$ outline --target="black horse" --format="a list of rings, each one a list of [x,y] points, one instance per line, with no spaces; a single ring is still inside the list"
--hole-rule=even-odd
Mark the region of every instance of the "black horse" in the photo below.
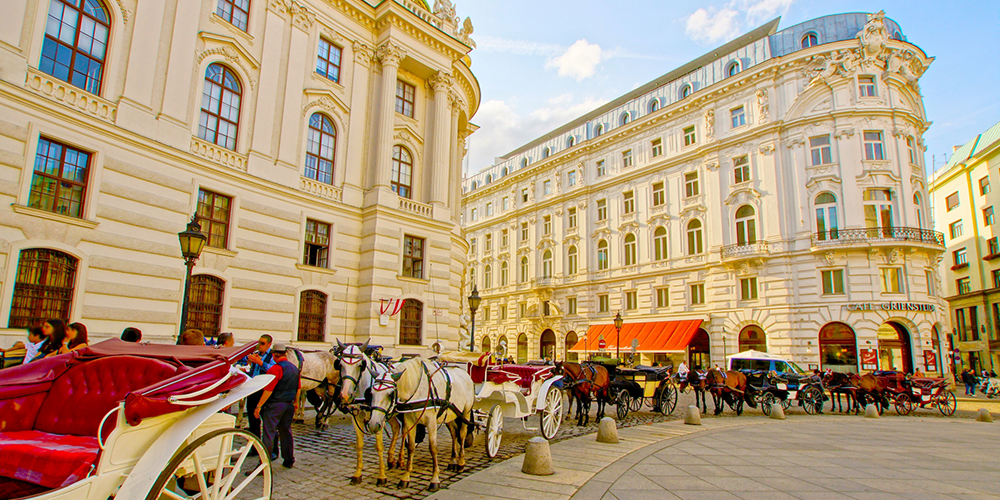
[[[853,384],[849,375],[844,373],[835,372],[828,370],[823,376],[822,381],[824,386],[829,390],[831,398],[831,411],[837,411],[844,412],[844,406],[841,400],[841,395],[845,396],[847,403],[847,411],[849,412],[853,409],[857,414],[860,409],[857,399],[857,389]]]
[[[687,372],[686,376],[678,376],[680,384],[679,387],[679,392],[684,392],[689,385],[695,391],[695,406],[699,407],[703,414],[707,414],[706,392],[708,392],[706,379],[707,373],[699,374],[699,368],[698,367]]]

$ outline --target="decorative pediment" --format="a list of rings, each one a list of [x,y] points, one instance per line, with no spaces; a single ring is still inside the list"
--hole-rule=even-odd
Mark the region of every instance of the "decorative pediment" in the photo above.
[[[197,54],[197,60],[199,64],[209,57],[220,57],[230,64],[239,67],[249,84],[251,89],[256,89],[257,80],[251,76],[259,67],[259,63],[244,49],[233,38],[222,35],[212,34],[201,32],[200,35],[208,46],[212,46],[202,51]]]
[[[592,233],[591,237],[596,240],[597,239],[606,238],[610,237],[611,233],[610,229],[606,227],[601,227],[603,228],[599,228]]]
[[[857,178],[858,184],[868,186],[897,186],[901,184],[901,179],[892,170],[892,166],[891,161],[886,160],[884,161],[862,161],[862,173]]]
[[[302,112],[302,116],[304,117],[320,109],[335,119],[338,123],[338,129],[342,132],[346,132],[348,124],[346,117],[349,113],[349,108],[338,96],[328,89],[304,89],[306,104],[303,105]]]
[[[670,222],[670,216],[662,213],[652,216],[647,219],[647,225],[652,227],[657,226],[661,226],[668,227]]]
[[[510,255],[509,251],[505,250],[497,255],[497,259],[500,261],[505,261],[509,259]]]
[[[575,233],[564,238],[563,243],[565,245],[575,245],[579,243],[580,239]]]
[[[537,250],[542,251],[553,248],[555,244],[551,237],[547,236],[541,239],[536,247]]]
[[[410,150],[418,159],[422,158],[423,146],[423,142],[419,135],[415,131],[410,124],[402,124],[396,126],[393,136],[393,141],[397,143],[401,143],[407,146]]]
[[[683,208],[680,214],[682,218],[688,218],[699,215],[704,213],[708,210],[705,205],[699,202],[688,205]]]
[[[636,221],[632,220],[624,223],[619,226],[619,232],[625,234],[629,233],[633,233],[637,231],[639,227],[639,225]]]
[[[483,265],[488,265],[493,263],[494,261],[494,257],[492,256],[485,256],[482,260]]]
[[[841,188],[841,179],[834,175],[819,175],[812,178],[805,184],[810,194],[822,191],[831,191],[839,193]]]
[[[529,255],[531,251],[530,250],[527,246],[522,246],[524,247],[519,247],[517,251],[517,256],[520,257]]]

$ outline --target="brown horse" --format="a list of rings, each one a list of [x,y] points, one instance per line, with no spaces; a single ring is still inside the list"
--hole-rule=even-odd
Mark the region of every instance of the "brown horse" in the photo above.
[[[831,398],[831,411],[835,411],[838,406],[840,412],[845,412],[841,400],[841,395],[845,395],[849,412],[853,408],[857,414],[860,407],[857,402],[857,387],[853,384],[849,374],[836,372],[829,370],[823,375],[822,381],[823,386],[829,390]]]
[[[872,374],[857,375],[853,373],[849,375],[852,384],[856,389],[856,401],[858,408],[862,408],[871,403],[875,404],[880,413],[889,407],[888,399],[885,396],[885,386],[882,380]]]
[[[707,378],[707,383],[713,396],[713,400],[715,407],[715,415],[721,414],[724,409],[724,405],[728,403],[730,407],[736,411],[737,415],[741,415],[743,410],[743,403],[750,396],[747,392],[748,385],[746,376],[742,372],[736,371],[728,371],[724,372],[719,369],[714,368],[709,371]]]
[[[707,406],[705,394],[707,385],[705,373],[699,374],[699,371],[696,369],[688,371],[685,377],[678,375],[679,385],[679,392],[684,392],[689,385],[694,391],[696,406],[700,408],[703,414],[707,414]]]
[[[603,418],[606,404],[609,399],[610,375],[604,366],[592,364],[582,365],[578,363],[566,362],[556,362],[553,373],[563,375],[564,386],[569,388],[577,402],[578,426],[588,425],[589,421],[589,413],[592,393],[596,397],[598,408],[598,419]]]

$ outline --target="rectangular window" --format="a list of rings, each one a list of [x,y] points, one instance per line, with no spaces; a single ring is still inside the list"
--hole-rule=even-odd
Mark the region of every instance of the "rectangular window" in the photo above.
[[[736,128],[742,126],[746,124],[746,117],[745,108],[741,106],[731,110],[731,118],[732,128]]]
[[[550,235],[552,231],[552,223],[551,216],[547,215],[543,217],[543,234]]]
[[[858,76],[859,88],[859,93],[860,97],[876,97],[876,92],[875,81],[873,76]]]
[[[622,162],[623,168],[628,168],[633,166],[633,161],[632,150],[630,149],[622,152]]]
[[[571,315],[577,314],[577,301],[576,297],[568,297],[567,300],[567,313]]]
[[[929,297],[937,297],[936,288],[936,279],[934,271],[928,270],[925,272],[926,276],[927,288]]]
[[[652,202],[653,206],[661,206],[665,204],[665,182],[659,182],[652,185]]]
[[[219,0],[216,11],[217,15],[239,29],[245,32],[247,31],[249,12],[249,0]],[[66,29],[64,26],[63,30],[64,34]],[[95,25],[91,22],[91,26]]]
[[[567,174],[567,183],[569,187],[575,186],[575,185],[577,181],[577,171],[575,170],[570,170]]]
[[[484,308],[483,306],[483,317],[484,321],[489,321],[490,319],[490,308],[489,306],[485,306]]]
[[[994,211],[993,206],[991,206],[984,209],[983,208],[984,225],[989,226],[993,225],[995,220],[994,217]]]
[[[825,270],[821,271],[823,290],[823,295],[838,295],[844,293],[844,271],[840,269],[835,270]]]
[[[414,117],[415,87],[410,84],[400,80],[398,80],[396,90],[396,112],[405,116],[412,118]]]
[[[342,49],[332,43],[321,37],[319,43],[316,72],[334,82],[339,82]]]
[[[623,212],[626,214],[630,214],[635,212],[635,208],[634,191],[630,191],[623,193]]]
[[[656,289],[656,308],[664,308],[669,307],[669,288],[665,287]]]
[[[990,193],[990,181],[988,175],[979,180],[979,186],[980,194],[983,195]]]
[[[523,222],[521,223],[520,232],[520,239],[523,243],[528,241],[528,224],[527,222]]]
[[[691,284],[690,287],[690,294],[691,304],[696,305],[705,303],[704,284]]]
[[[504,197],[502,198],[501,207],[501,211],[505,211],[509,209],[509,197]]]
[[[734,182],[737,184],[750,181],[750,170],[749,161],[747,156],[744,156],[734,159]]]
[[[693,126],[683,129],[684,142],[684,146],[690,146],[696,144],[696,139],[695,128],[696,127]]]
[[[597,220],[602,221],[607,220],[607,204],[606,199],[602,199],[597,201]]]
[[[506,305],[504,305],[500,307],[499,312],[499,319],[502,320],[506,320],[508,317],[508,310]]]
[[[637,310],[637,291],[627,291],[625,294],[625,310]]]
[[[543,182],[543,195],[547,196],[551,194],[552,193],[551,180],[546,180],[544,181]]]
[[[956,280],[957,291],[959,295],[967,294],[971,292],[971,282],[970,278],[966,277],[962,278]]]
[[[567,224],[569,228],[577,228],[577,209],[574,207],[572,207],[567,210],[567,215],[568,213],[567,220],[568,218]]]
[[[307,218],[304,241],[304,256],[303,261],[304,265],[326,268],[328,267],[330,240],[330,224],[317,221]]]
[[[914,165],[918,165],[918,156],[915,141],[913,137],[907,137],[906,142],[909,160],[910,164]]]
[[[484,237],[484,250],[489,253],[492,249],[492,235],[491,233],[487,233]]]
[[[89,175],[90,153],[85,152],[45,138],[39,138],[29,198],[28,206],[49,212],[79,218],[81,217]],[[207,233],[207,227],[203,226],[202,231]],[[225,212],[228,220],[228,204]]]
[[[602,177],[606,175],[606,167],[605,160],[598,160],[596,165],[596,169],[597,177]]]
[[[832,163],[832,155],[829,135],[810,138],[810,143],[811,165],[820,165]]]
[[[883,132],[879,131],[865,131],[864,136],[865,160],[884,160],[884,149],[882,139]]]
[[[746,301],[749,300],[756,300],[758,297],[758,285],[756,276],[755,277],[747,278],[740,279],[740,300]]]
[[[403,268],[402,275],[407,277],[423,279],[424,275],[423,270],[423,261],[424,239],[406,235],[404,237]]]
[[[992,288],[1000,288],[1000,269],[996,269],[991,271],[992,284]]]
[[[506,249],[509,245],[508,229],[502,229],[501,232],[501,247]]]
[[[993,237],[988,239],[987,243],[988,245],[988,256],[994,256],[1000,254],[1000,240],[998,240],[998,237]]]
[[[662,139],[657,138],[651,141],[651,157],[657,157],[663,154]]]
[[[946,208],[948,212],[956,208],[960,205],[959,193],[956,192],[946,197]]]
[[[609,297],[606,293],[598,296],[598,312],[605,313],[609,312]]]
[[[691,197],[699,195],[700,191],[699,185],[698,172],[693,172],[685,174],[685,191],[686,197]]]
[[[551,315],[551,312],[550,305],[549,301],[543,301],[542,304],[542,315],[547,317]]]
[[[954,222],[949,225],[949,234],[952,239],[959,237],[963,235],[963,226],[962,219]]]
[[[492,203],[487,203],[486,206],[485,215],[488,216],[492,216],[493,214],[493,207]]]
[[[528,188],[522,188],[521,195],[522,203],[527,203],[529,199],[529,192]]]
[[[882,288],[883,292],[888,293],[903,293],[903,277],[901,268],[894,267],[890,268],[881,268]]]
[[[518,312],[519,318],[524,318],[528,315],[526,314],[527,310],[526,307],[527,307],[526,303],[522,302],[521,301],[518,305]]]
[[[471,221],[475,223],[478,219],[478,209],[476,208],[472,208],[471,211]]]
[[[471,238],[470,241],[470,252],[473,256],[477,254],[477,238]]]
[[[207,245],[215,248],[228,249],[228,233],[231,216],[231,197],[201,189],[199,193],[197,212],[197,221],[201,226],[201,231],[208,236]]]
[[[953,257],[954,265],[957,266],[968,265],[967,256],[967,252],[965,247],[963,247],[954,251],[953,252]]]

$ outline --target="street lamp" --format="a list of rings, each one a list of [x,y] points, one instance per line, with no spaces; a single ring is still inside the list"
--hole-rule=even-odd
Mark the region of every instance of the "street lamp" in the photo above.
[[[180,331],[181,335],[185,331],[188,317],[188,306],[192,274],[193,268],[203,249],[208,239],[207,235],[201,232],[201,228],[196,219],[196,215],[193,215],[187,226],[185,231],[178,233],[178,236],[182,254],[187,269],[184,293],[182,305],[182,312],[180,324]]]
[[[474,285],[473,291],[468,298],[468,302],[471,313],[471,322],[470,345],[470,352],[474,352],[475,339],[474,341],[475,327],[475,318],[476,312],[479,307],[482,300],[478,293],[477,287]]]
[[[620,362],[620,334],[623,323],[624,322],[620,312],[619,310],[614,320],[614,324],[617,332],[616,337],[616,358],[618,358],[618,362]]]

